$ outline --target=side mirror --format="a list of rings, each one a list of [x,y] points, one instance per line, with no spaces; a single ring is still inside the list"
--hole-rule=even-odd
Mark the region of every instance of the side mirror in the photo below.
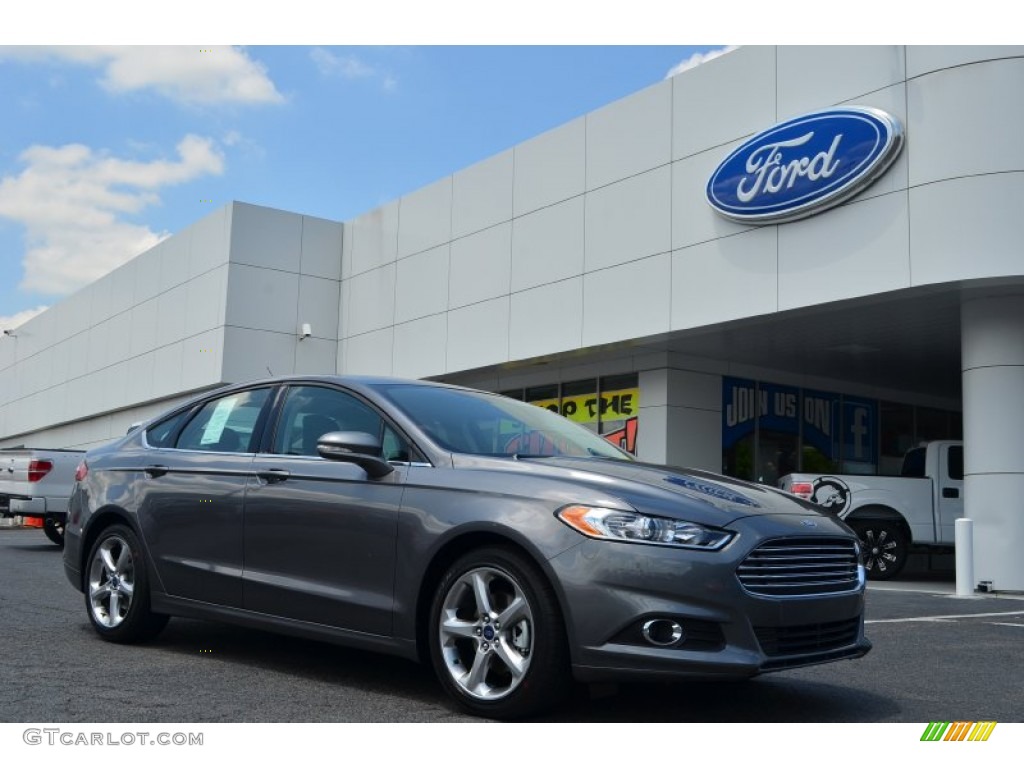
[[[368,433],[351,431],[325,433],[317,440],[317,449],[320,456],[326,459],[353,463],[364,469],[370,478],[377,479],[393,472],[394,468],[381,458],[381,446],[376,437]]]

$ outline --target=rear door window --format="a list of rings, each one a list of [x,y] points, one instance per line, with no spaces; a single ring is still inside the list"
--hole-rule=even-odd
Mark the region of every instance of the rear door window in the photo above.
[[[230,394],[207,402],[189,422],[182,431],[174,447],[179,449],[234,453],[252,453],[258,421],[269,395],[271,389],[258,389]]]

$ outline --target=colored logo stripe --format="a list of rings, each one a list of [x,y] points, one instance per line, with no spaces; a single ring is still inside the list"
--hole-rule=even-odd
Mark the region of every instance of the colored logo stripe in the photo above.
[[[920,741],[987,741],[997,723],[996,721],[984,721],[976,722],[958,721],[954,722],[942,721],[934,721],[929,723],[921,737]]]

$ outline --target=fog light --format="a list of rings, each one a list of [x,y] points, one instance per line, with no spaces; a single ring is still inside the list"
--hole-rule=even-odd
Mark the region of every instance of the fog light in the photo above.
[[[671,646],[681,642],[684,636],[683,629],[677,622],[666,619],[651,619],[644,623],[641,630],[645,639],[653,645],[664,647]]]

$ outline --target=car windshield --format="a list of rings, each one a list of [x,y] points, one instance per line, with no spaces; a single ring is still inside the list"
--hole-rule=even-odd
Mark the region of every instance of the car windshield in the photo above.
[[[506,397],[487,393],[420,385],[392,385],[384,388],[387,396],[435,442],[445,450],[457,453],[492,456],[543,457],[561,456],[598,457],[630,461],[632,456],[584,428],[546,409]]]

